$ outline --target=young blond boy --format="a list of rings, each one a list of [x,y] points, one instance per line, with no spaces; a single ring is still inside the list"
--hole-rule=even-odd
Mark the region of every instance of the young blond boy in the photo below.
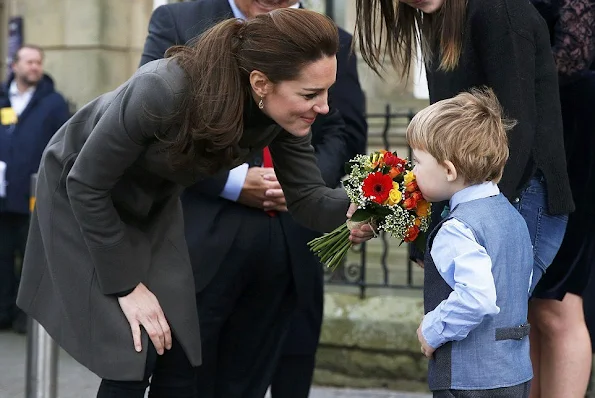
[[[500,192],[497,186],[509,155],[507,137],[511,123],[504,121],[499,103],[491,90],[485,89],[460,94],[453,98],[438,102],[424,109],[415,116],[407,130],[407,140],[413,150],[417,182],[424,197],[431,202],[449,200],[449,212],[429,236],[424,263],[424,299],[425,315],[417,333],[423,352],[429,359],[428,383],[435,397],[528,397],[532,372],[529,351],[527,310],[533,263],[532,245],[525,220]]]

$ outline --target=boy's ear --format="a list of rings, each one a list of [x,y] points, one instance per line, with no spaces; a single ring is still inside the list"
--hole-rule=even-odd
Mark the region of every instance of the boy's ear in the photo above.
[[[446,159],[443,163],[443,167],[445,168],[447,182],[453,182],[457,179],[458,175],[456,168],[452,162]]]

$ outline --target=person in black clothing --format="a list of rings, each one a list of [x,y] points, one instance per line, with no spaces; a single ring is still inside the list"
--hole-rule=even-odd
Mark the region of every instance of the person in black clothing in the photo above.
[[[548,25],[553,54],[558,69],[566,154],[570,181],[576,209],[570,216],[564,239],[556,257],[534,292],[531,343],[534,371],[532,391],[534,397],[584,397],[589,379],[592,359],[590,338],[585,322],[583,308],[583,298],[595,256],[594,210],[595,196],[595,158],[592,153],[595,143],[595,114],[592,109],[595,102],[595,73],[592,69],[595,56],[595,0],[531,0]]]
[[[187,189],[183,196],[186,235],[195,276],[203,353],[203,363],[198,372],[200,398],[217,397],[262,398],[270,382],[273,398],[308,397],[323,314],[323,268],[305,243],[320,235],[297,224],[287,212],[284,195],[264,155],[251,158],[249,163],[215,177],[206,179]],[[328,186],[336,187],[344,173],[344,163],[357,154],[365,152],[367,127],[364,115],[364,96],[359,83],[355,56],[350,53],[351,35],[339,28],[340,47],[337,56],[337,81],[329,91],[330,115],[320,115],[312,126],[312,142],[323,177]],[[152,15],[141,64],[160,58],[169,46],[188,42],[219,20],[235,17],[249,19],[275,8],[300,6],[297,1],[213,0],[169,4],[157,8]],[[265,210],[277,211],[272,218]],[[275,193],[274,197],[264,195],[267,191]],[[337,108],[341,113],[337,124]]]
[[[494,90],[508,118],[516,120],[517,124],[509,135],[510,156],[499,187],[525,218],[534,246],[534,266],[530,293],[553,260],[563,239],[569,213],[575,210],[566,165],[557,71],[552,54],[547,26],[531,2],[514,0],[357,0],[357,33],[363,58],[377,73],[385,49],[396,67],[406,76],[419,44],[426,67],[431,104],[474,87],[487,86]],[[435,203],[433,209],[433,225],[437,225],[445,203]],[[536,307],[529,305],[529,319],[533,318]],[[415,253],[415,259],[421,259],[421,253]]]

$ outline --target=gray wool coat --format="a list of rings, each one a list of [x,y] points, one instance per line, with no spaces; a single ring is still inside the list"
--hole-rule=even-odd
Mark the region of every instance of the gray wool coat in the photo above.
[[[186,75],[173,60],[157,60],[144,65],[125,83],[112,92],[102,95],[78,111],[54,136],[45,150],[39,171],[36,191],[37,203],[32,217],[17,304],[28,314],[38,321],[59,344],[78,361],[100,377],[115,380],[141,380],[144,372],[149,337],[143,332],[143,352],[137,353],[134,349],[130,328],[113,293],[124,292],[142,282],[155,294],[176,337],[194,366],[201,364],[201,348],[192,271],[186,246],[179,195],[183,187],[193,184],[200,177],[193,170],[173,171],[168,166],[164,143],[156,139],[155,133],[176,130],[168,118],[180,105],[188,84]],[[327,231],[343,223],[349,202],[344,190],[327,189],[320,175],[309,137],[294,137],[275,124],[268,128],[246,129],[240,141],[241,157],[237,163],[242,164],[254,153],[269,145],[279,181],[283,187],[290,211],[298,221],[313,229]]]

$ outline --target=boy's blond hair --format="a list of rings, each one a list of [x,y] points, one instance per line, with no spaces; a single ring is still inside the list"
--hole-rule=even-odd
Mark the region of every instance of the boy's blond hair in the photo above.
[[[406,135],[408,144],[414,149],[426,151],[441,163],[447,160],[453,163],[457,170],[464,178],[466,183],[473,185],[488,181],[499,182],[509,155],[507,132],[517,123],[503,119],[501,107],[493,91],[487,88],[481,88],[462,93],[450,99],[440,101],[420,111],[412,120],[408,127]]]

